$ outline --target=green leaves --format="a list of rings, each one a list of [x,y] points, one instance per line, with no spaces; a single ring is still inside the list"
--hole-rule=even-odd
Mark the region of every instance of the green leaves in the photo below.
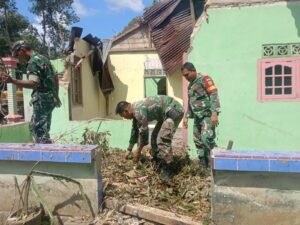
[[[67,39],[68,41],[69,35],[68,26],[79,21],[79,17],[76,14],[72,6],[74,0],[30,0],[31,4],[30,11],[41,19],[40,24],[42,27],[42,44],[45,49],[49,49],[54,51],[54,56],[58,56],[56,55],[64,49]],[[51,54],[49,57],[53,58]],[[49,53],[52,51],[48,51]]]

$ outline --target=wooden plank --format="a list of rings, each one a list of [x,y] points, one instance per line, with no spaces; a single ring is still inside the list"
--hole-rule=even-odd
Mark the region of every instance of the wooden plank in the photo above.
[[[182,216],[166,211],[146,206],[138,204],[132,205],[133,204],[128,204],[122,205],[115,200],[105,200],[104,204],[106,208],[113,209],[125,214],[131,215],[140,218],[153,222],[154,222],[165,225],[202,225],[202,222],[198,221],[193,221],[190,217]]]

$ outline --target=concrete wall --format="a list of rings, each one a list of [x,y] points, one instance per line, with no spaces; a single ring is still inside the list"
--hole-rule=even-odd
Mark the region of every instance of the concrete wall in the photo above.
[[[96,117],[101,117],[105,116],[105,99],[100,89],[98,78],[97,76],[93,76],[92,72],[89,58],[88,57],[81,63],[82,83],[82,91],[83,105],[76,105],[72,104],[71,112],[72,114],[72,120],[85,120],[90,119]],[[75,44],[75,55],[82,57],[86,55],[90,50],[90,45],[80,38]],[[70,68],[69,71],[70,73]]]
[[[90,210],[92,210],[95,215],[98,211],[98,186],[97,173],[93,164],[60,163],[50,163],[42,162],[34,169],[41,171],[58,174],[70,177],[77,180],[83,185],[84,191],[88,198],[89,202],[89,206],[86,205],[82,197],[80,196],[78,186],[70,182],[63,184],[60,182],[49,177],[35,176],[33,177],[38,185],[39,190],[42,194],[48,207],[54,214],[72,216],[91,216]],[[7,161],[0,161],[0,203],[0,224],[4,224],[4,221],[7,217],[13,205],[14,198],[16,198],[16,207],[18,202],[18,194],[15,195],[15,186],[13,177],[16,175],[19,185],[25,180],[27,174],[31,169],[35,162]],[[31,192],[29,199],[30,201],[30,205],[38,205],[38,201]]]
[[[300,220],[299,216],[300,210],[300,178],[300,173],[252,172],[220,171],[215,171],[214,176],[214,180],[212,196],[212,210],[213,220],[216,225],[251,225],[255,224],[270,225],[296,225],[300,224]]]
[[[131,121],[121,120],[107,120],[98,118],[94,118],[89,120],[81,121],[69,121],[69,115],[68,84],[61,84],[60,89],[60,97],[63,105],[59,108],[55,108],[52,115],[52,123],[50,133],[52,138],[56,139],[59,138],[58,143],[78,143],[82,141],[82,135],[85,129],[88,128],[97,131],[110,131],[111,135],[109,138],[112,147],[126,149],[128,146],[131,127]],[[25,119],[30,119],[31,115],[29,115],[33,108],[29,106],[29,103],[31,91],[25,88],[24,93]]]
[[[182,91],[182,75],[180,69],[179,69],[172,75],[167,77],[167,91],[168,95],[173,97],[182,104],[183,103],[182,98],[183,100]]]
[[[21,123],[6,125],[4,125],[0,126],[0,142],[3,143],[25,143],[30,142],[32,141],[31,136],[29,130],[29,123],[27,122],[23,122]]]
[[[158,55],[156,53],[146,52],[132,52],[128,53],[111,53],[109,56],[109,68],[112,79],[115,89],[109,97],[109,117],[115,117],[115,108],[118,102],[125,100],[131,102],[140,100],[144,98],[144,63],[147,58],[158,58]]]
[[[198,70],[205,74],[209,74],[214,79],[219,91],[221,106],[220,124],[217,130],[217,142],[220,146],[225,147],[229,139],[234,140],[234,148],[241,150],[249,149],[283,151],[300,151],[300,134],[299,129],[300,123],[299,116],[300,106],[299,102],[268,102],[262,103],[257,101],[257,60],[262,58],[262,45],[264,44],[300,42],[300,2],[282,3],[246,7],[224,8],[209,8],[207,12],[209,16],[208,20],[203,20],[198,33],[196,34],[192,43],[193,47],[188,60],[195,64]]]
[[[109,67],[115,89],[109,97],[109,118],[117,118],[114,113],[117,102],[125,100],[131,102],[138,101],[144,98],[145,94],[144,85],[144,63],[147,58],[157,58],[159,57],[157,53],[145,52],[127,52],[122,53],[118,52],[119,53],[111,53],[109,57]],[[181,75],[179,71],[174,74],[167,77],[167,94],[173,97],[182,103],[182,80]]]

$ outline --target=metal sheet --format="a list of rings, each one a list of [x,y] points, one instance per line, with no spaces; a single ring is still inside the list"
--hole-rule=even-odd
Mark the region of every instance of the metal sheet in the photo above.
[[[149,24],[149,28],[151,29],[152,39],[157,50],[160,56],[162,62],[168,74],[172,75],[182,63],[182,57],[184,52],[188,51],[190,44],[190,37],[192,33],[193,29],[193,24],[190,7],[189,1],[185,0],[166,0],[161,2],[161,3],[145,12],[144,17],[145,22]]]

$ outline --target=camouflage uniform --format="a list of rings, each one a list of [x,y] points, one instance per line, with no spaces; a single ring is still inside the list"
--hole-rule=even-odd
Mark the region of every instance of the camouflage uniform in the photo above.
[[[48,59],[40,54],[34,53],[31,57],[28,63],[27,68],[27,78],[32,81],[38,83],[38,86],[32,93],[31,105],[33,106],[33,113],[30,124],[30,130],[32,134],[35,143],[52,143],[49,133],[50,128],[51,124],[52,112],[55,107],[56,97],[56,88],[53,69]]]
[[[189,95],[188,108],[186,117],[194,118],[194,129],[193,127],[194,142],[197,148],[199,158],[204,157],[208,159],[211,150],[215,145],[215,128],[212,126],[210,117],[211,117],[212,112],[220,113],[220,105],[217,90],[213,81],[210,77],[199,74],[195,80],[189,84],[188,89],[188,97]]]
[[[157,121],[157,123],[152,133],[151,139],[152,155],[155,159],[156,158],[163,160],[168,164],[173,161],[173,156],[172,151],[171,144],[173,136],[184,114],[181,104],[176,101],[172,98],[167,96],[158,96],[148,97],[141,101],[133,103],[134,115],[130,141],[130,144],[134,144],[138,142],[142,148],[148,144],[149,136],[148,122]]]

